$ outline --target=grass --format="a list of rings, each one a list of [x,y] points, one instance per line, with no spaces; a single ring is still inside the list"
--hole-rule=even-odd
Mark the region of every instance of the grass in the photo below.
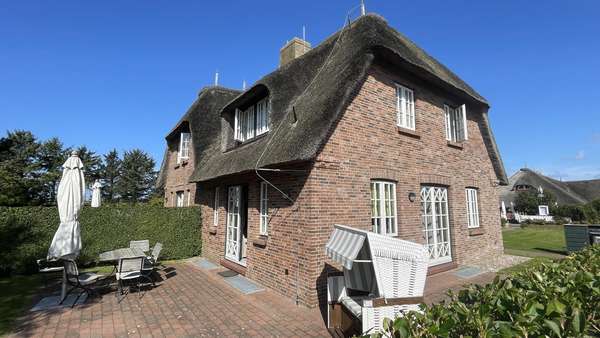
[[[505,252],[508,254],[531,257],[541,257],[560,258],[567,254],[563,226],[559,225],[555,226],[549,226],[547,225],[541,226],[530,225],[520,229],[513,229],[503,230],[503,237]]]
[[[563,258],[567,254],[563,225],[528,225],[521,228],[503,230],[503,241],[506,254],[521,256],[531,257],[532,259],[528,261],[499,271],[499,275],[506,275],[515,273]]]
[[[24,313],[25,309],[30,305],[33,297],[36,293],[41,285],[41,278],[37,275],[29,275],[25,276],[17,276],[0,278],[0,336],[6,335],[12,332],[13,327],[17,318]]]

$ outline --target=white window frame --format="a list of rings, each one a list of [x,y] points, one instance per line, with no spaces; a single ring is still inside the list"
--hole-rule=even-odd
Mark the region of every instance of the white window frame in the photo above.
[[[177,191],[175,194],[175,206],[178,207],[183,207],[184,205],[184,197],[185,191]]]
[[[268,184],[265,182],[261,182],[260,185],[260,235],[268,235]]]
[[[376,180],[371,180],[370,184],[371,206],[371,212],[372,232],[390,236],[397,236],[398,232],[397,211],[396,188],[396,183],[390,181]],[[389,198],[386,198],[386,192],[389,192]]]
[[[456,108],[453,108],[448,105],[444,105],[445,120],[446,140],[454,142],[460,142],[468,140],[468,132],[466,114],[466,106],[464,104]]]
[[[177,162],[178,164],[185,160],[189,160],[189,152],[191,141],[191,133],[182,132],[180,135],[180,140],[178,150],[177,158]]]
[[[399,84],[396,84],[396,97],[397,119],[397,126],[411,130],[415,130],[415,113],[414,92],[410,89],[403,86]]]
[[[541,216],[550,216],[549,209],[548,205],[539,205],[538,208],[538,214]],[[543,210],[546,212],[542,213],[542,211]]]
[[[191,206],[191,190],[187,190],[187,205],[188,207]]]
[[[241,142],[248,141],[269,131],[269,109],[268,98],[264,98],[251,106],[244,110],[236,109],[234,120],[234,139]]]
[[[213,215],[213,226],[218,226],[218,224],[219,218],[218,220],[219,214],[219,187],[216,187],[214,193]]]
[[[467,217],[467,222],[468,228],[479,228],[480,226],[479,212],[478,199],[478,190],[475,188],[466,188],[465,191],[466,195]]]

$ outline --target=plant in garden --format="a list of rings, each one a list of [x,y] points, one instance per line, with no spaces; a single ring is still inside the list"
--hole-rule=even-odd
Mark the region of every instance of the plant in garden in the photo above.
[[[483,286],[474,285],[457,293],[449,293],[450,300],[434,305],[422,305],[422,313],[410,312],[394,320],[385,320],[384,331],[372,336],[413,337],[587,337],[600,335],[600,246],[596,245],[571,255],[557,263],[542,264],[533,268],[515,274],[504,279],[497,278],[490,284]]]

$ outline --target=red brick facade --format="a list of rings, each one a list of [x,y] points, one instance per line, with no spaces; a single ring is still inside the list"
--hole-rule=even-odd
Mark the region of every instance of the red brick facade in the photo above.
[[[422,185],[445,186],[448,190],[448,200],[453,263],[468,264],[481,258],[501,255],[503,250],[498,209],[497,178],[480,129],[483,124],[481,113],[488,107],[467,103],[467,112],[469,139],[462,144],[449,144],[445,136],[444,104],[455,106],[465,103],[410,76],[394,76],[380,67],[372,67],[365,81],[350,103],[314,162],[293,167],[301,172],[267,172],[262,175],[293,199],[293,203],[269,186],[268,196],[269,214],[269,237],[259,235],[259,203],[260,181],[254,173],[236,175],[199,184],[197,201],[202,207],[203,233],[203,255],[220,262],[224,257],[227,215],[227,188],[232,185],[245,185],[248,192],[248,210],[247,265],[241,271],[256,281],[308,306],[316,306],[324,298],[326,265],[331,263],[324,254],[324,247],[335,223],[371,230],[370,182],[373,178],[396,182],[398,233],[400,238],[421,243],[425,242],[421,220],[420,189]],[[413,90],[415,98],[416,131],[404,131],[397,128],[395,82]],[[467,228],[465,187],[475,187],[478,191],[481,228],[474,230]],[[170,171],[176,173],[172,179],[170,172],[167,182],[181,182],[172,186],[185,186],[184,177],[192,171],[190,165]],[[215,227],[213,217],[214,191],[219,186],[218,221]],[[408,193],[415,193],[417,197],[414,202],[409,202]],[[168,197],[173,188],[165,190]]]
[[[196,205],[197,201],[195,200],[196,194],[196,184],[188,181],[194,169],[194,158],[193,147],[190,147],[189,159],[178,163],[177,159],[178,155],[179,140],[180,134],[176,133],[172,138],[168,139],[168,148],[165,161],[166,174],[164,186],[165,199],[164,200],[164,206],[169,207],[176,207],[176,196],[177,192],[184,192],[184,206]]]

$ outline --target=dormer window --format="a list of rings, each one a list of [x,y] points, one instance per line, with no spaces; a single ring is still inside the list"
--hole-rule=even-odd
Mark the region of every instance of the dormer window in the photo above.
[[[250,140],[269,131],[269,110],[267,97],[252,105],[243,110],[236,108],[235,115],[235,131],[234,129],[235,140],[242,142]]]
[[[178,164],[184,161],[189,160],[191,133],[186,133],[184,132],[180,134],[180,139],[177,157],[177,162]]]

